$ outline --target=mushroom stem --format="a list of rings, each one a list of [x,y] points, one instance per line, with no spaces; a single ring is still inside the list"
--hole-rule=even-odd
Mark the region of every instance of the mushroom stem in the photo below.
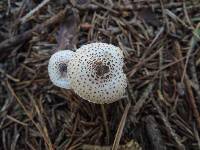
[[[108,120],[106,115],[105,104],[101,104],[101,109],[103,117],[105,130],[106,130],[106,136],[107,134],[106,141],[107,143],[105,144],[109,144],[110,137],[108,124]]]

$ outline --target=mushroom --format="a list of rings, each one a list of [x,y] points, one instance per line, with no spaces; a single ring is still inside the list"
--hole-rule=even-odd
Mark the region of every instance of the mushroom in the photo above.
[[[68,64],[70,60],[73,57],[74,53],[73,51],[67,50],[62,50],[57,52],[52,55],[49,61],[48,67],[48,71],[50,79],[53,83],[55,85],[62,88],[69,89],[70,89],[70,83],[67,77]]]
[[[102,43],[92,43],[83,46],[77,50],[74,54],[73,58],[68,62],[68,70],[67,77],[70,81],[70,86],[75,92],[77,94],[84,99],[94,103],[102,104],[107,103],[111,103],[118,100],[123,96],[125,92],[125,88],[127,87],[127,81],[126,76],[123,71],[123,54],[120,48],[117,47],[110,44]]]
[[[59,51],[52,55],[49,61],[48,70],[50,78],[54,85],[62,88],[69,89],[73,89],[75,93],[84,99],[94,103],[102,104],[107,103],[111,103],[118,100],[123,96],[125,92],[125,88],[127,87],[127,81],[126,76],[123,71],[123,66],[124,64],[123,59],[124,57],[121,49],[113,45],[104,43],[92,43],[83,46],[75,52],[69,50]]]

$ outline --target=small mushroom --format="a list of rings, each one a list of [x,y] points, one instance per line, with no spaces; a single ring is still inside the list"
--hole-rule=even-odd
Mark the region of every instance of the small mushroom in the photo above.
[[[68,64],[69,62],[72,58],[74,54],[75,53],[69,50],[62,50],[64,51],[59,51],[53,54],[50,59],[49,62],[48,67],[48,71],[50,79],[53,83],[55,85],[62,88],[69,89],[70,89],[70,82],[67,77],[68,68]]]
[[[123,58],[123,54],[120,48],[117,47],[110,44],[102,43],[94,43],[88,44],[83,46],[77,50],[74,54],[73,58],[69,61],[68,66],[68,70],[67,77],[70,81],[70,86],[78,95],[84,99],[94,103],[102,104],[107,103],[111,103],[118,100],[123,96],[125,92],[125,88],[127,87],[127,80],[126,76],[123,71],[123,64],[124,66]]]

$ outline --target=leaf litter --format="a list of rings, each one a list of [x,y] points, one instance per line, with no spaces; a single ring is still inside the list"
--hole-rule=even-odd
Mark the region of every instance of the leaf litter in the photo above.
[[[2,0],[0,4],[0,118],[0,149],[63,149],[77,149],[90,150],[97,149],[144,150],[153,149],[166,150],[183,149],[187,150],[200,149],[200,140],[199,136],[200,126],[199,106],[200,94],[199,90],[200,78],[199,23],[200,13],[199,14],[200,4],[197,0],[183,1],[151,0],[147,1],[143,0],[67,0],[50,1],[46,0],[36,1],[30,0],[26,1],[20,0],[16,1]],[[125,63],[124,70],[127,75],[129,83],[126,94],[121,100],[111,104],[102,106],[90,103],[80,98],[71,90],[64,90],[53,86],[49,79],[47,71],[48,60],[52,53],[60,49],[70,49],[74,50],[84,44],[98,41],[111,43],[121,48],[125,55]]]

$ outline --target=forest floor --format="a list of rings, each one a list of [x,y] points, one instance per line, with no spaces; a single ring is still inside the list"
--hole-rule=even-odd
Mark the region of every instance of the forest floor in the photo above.
[[[160,150],[200,150],[200,50],[200,0],[0,0],[0,150],[75,150],[79,149],[88,150]],[[128,86],[125,96],[120,100],[111,104],[100,105],[91,103],[81,98],[72,91],[59,88],[53,85],[48,76],[47,66],[50,56],[58,50],[67,49],[75,50],[84,44],[93,42],[102,42],[111,43],[122,48],[125,58],[124,70],[128,79]]]

